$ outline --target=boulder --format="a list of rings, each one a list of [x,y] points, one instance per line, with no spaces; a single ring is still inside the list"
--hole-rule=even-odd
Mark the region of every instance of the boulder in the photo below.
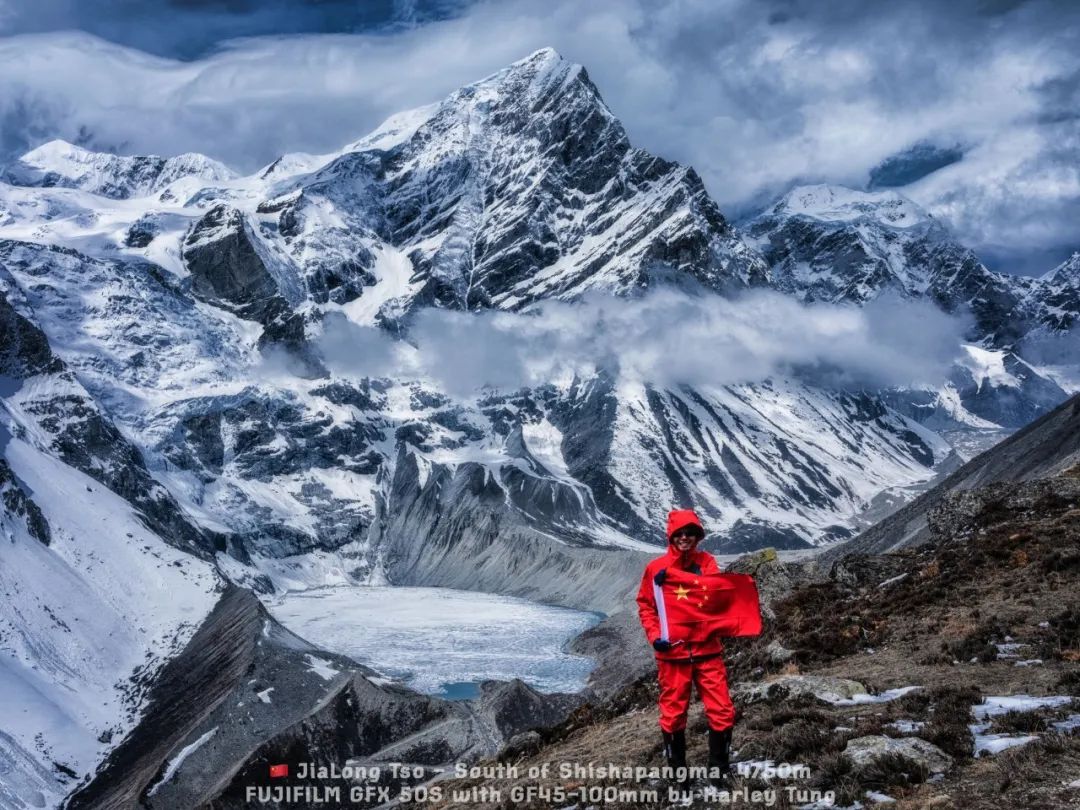
[[[767,620],[772,620],[775,616],[771,606],[789,593],[796,584],[792,572],[781,561],[775,548],[769,547],[737,558],[726,567],[727,571],[752,575],[758,590],[762,615]]]
[[[868,694],[865,686],[857,681],[831,676],[797,675],[788,675],[764,682],[745,682],[736,684],[732,692],[733,697],[746,705],[767,700],[774,700],[808,694],[823,700],[831,702],[850,699],[857,695]]]
[[[848,742],[843,754],[849,758],[857,768],[868,766],[884,756],[901,756],[912,761],[925,768],[928,774],[938,774],[946,772],[952,764],[952,758],[938,747],[918,737],[895,738],[877,735],[854,738]]]
[[[766,649],[766,653],[772,663],[781,664],[791,659],[795,655],[794,651],[785,647],[777,641],[773,640],[768,645]]]

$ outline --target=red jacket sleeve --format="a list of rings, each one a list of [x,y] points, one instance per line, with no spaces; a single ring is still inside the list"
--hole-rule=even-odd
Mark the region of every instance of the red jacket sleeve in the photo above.
[[[646,566],[636,600],[638,606],[639,618],[647,639],[650,644],[661,636],[660,625],[653,590],[653,577],[650,566]]]

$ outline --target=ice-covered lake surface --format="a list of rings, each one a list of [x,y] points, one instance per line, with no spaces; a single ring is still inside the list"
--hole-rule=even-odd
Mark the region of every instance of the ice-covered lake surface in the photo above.
[[[601,619],[599,614],[544,605],[517,598],[452,589],[424,587],[362,586],[326,588],[294,592],[265,600],[270,612],[291,631],[326,649],[347,656],[421,692],[457,699],[478,696],[480,680],[520,678],[541,692],[573,692],[582,688],[594,664],[591,659],[564,651],[566,642]]]

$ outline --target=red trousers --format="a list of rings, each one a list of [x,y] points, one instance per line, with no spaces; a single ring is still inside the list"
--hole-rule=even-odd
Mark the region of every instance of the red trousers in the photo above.
[[[675,732],[685,728],[691,695],[691,685],[695,684],[703,705],[709,727],[716,731],[722,731],[734,725],[734,708],[729,694],[726,677],[726,668],[720,655],[698,661],[673,661],[657,660],[660,690],[659,697],[659,710],[660,726],[663,732]]]

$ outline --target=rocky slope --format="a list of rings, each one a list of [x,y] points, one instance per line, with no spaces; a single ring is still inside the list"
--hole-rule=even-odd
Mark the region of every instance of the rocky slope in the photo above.
[[[692,807],[747,800],[758,790],[758,801],[779,807],[797,807],[824,800],[840,806],[894,802],[900,807],[928,807],[1073,806],[1080,776],[1080,683],[1076,661],[1080,650],[1075,604],[1080,592],[1080,468],[1072,466],[1059,475],[1016,483],[1005,482],[944,497],[931,514],[929,543],[888,554],[852,554],[841,559],[821,578],[809,569],[760,557],[743,560],[763,582],[786,583],[782,589],[765,591],[768,613],[762,638],[731,643],[725,656],[737,708],[732,789],[746,793],[708,795],[703,779],[694,780]],[[540,808],[562,801],[601,800],[619,807],[670,807],[667,781],[657,773],[663,762],[657,719],[655,674],[647,672],[631,685],[581,707],[564,722],[505,748],[497,761],[519,770],[444,781],[441,806],[451,806],[454,791],[476,790],[476,807],[502,807],[517,788],[520,806]],[[695,705],[688,725],[689,764],[703,764],[707,755],[704,717]],[[559,774],[562,763],[613,766],[626,772]]]
[[[942,500],[955,493],[999,482],[1019,482],[1057,475],[1080,462],[1080,396],[1074,396],[1054,410],[992,448],[972,459],[935,486],[852,540],[825,551],[820,559],[824,562],[855,552],[877,553],[926,542],[932,533],[927,516]]]
[[[348,760],[358,768],[399,763],[412,768],[434,768],[493,754],[514,735],[535,725],[558,723],[581,699],[568,695],[540,695],[521,682],[485,684],[481,698],[475,701],[446,702],[391,684],[357,663],[320,649],[291,634],[271,618],[250,591],[230,585],[186,647],[168,663],[153,685],[142,721],[111,753],[91,781],[73,794],[67,808],[247,807],[247,786],[270,785],[268,765],[278,763],[314,763],[318,767],[340,767]]]

